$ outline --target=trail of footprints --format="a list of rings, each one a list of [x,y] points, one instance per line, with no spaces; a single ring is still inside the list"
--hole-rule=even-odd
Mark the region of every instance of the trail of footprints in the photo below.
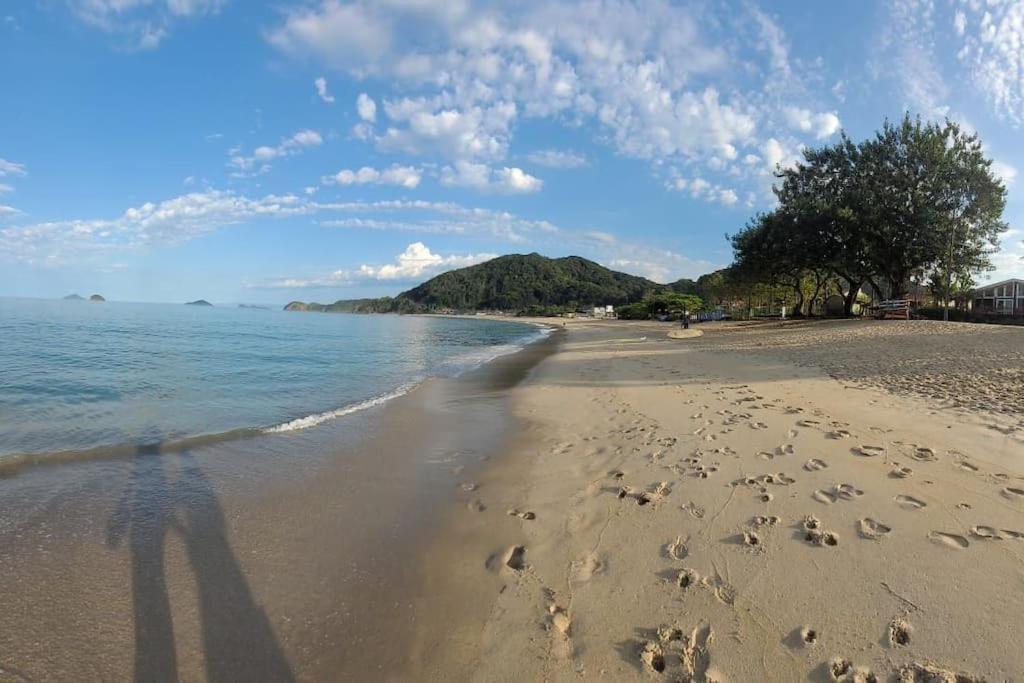
[[[705,404],[689,418],[696,424],[691,434],[707,444],[665,467],[678,476],[708,481],[720,470],[723,460],[741,457],[728,446],[713,447],[717,437],[743,425],[758,431],[770,426],[748,411],[766,408],[797,416],[803,410],[768,401],[745,385],[727,386],[713,393],[726,398],[729,391],[735,392],[732,403],[747,410],[714,409]],[[635,643],[640,666],[652,673],[686,681],[723,681],[711,665],[710,646],[715,635],[710,623],[687,630],[677,626],[661,627]],[[625,403],[596,397],[620,419],[604,440],[622,444],[614,452],[641,457],[653,465],[675,453],[679,439],[661,434],[658,423],[633,410]],[[662,481],[642,487],[625,483],[626,472],[618,468],[607,473],[614,485],[603,487],[621,500],[652,508],[669,499],[673,488],[672,482]],[[722,604],[733,606],[738,592],[719,576],[703,576],[690,566],[678,566],[670,575],[676,590],[683,595],[695,590],[708,591]],[[947,549],[964,550],[970,545],[969,537],[979,541],[1024,540],[1024,532],[976,524],[963,534],[942,530],[930,531],[927,539]],[[886,445],[860,444],[849,450],[856,457],[887,459],[894,455],[931,465],[940,459],[934,449],[923,445],[894,442]],[[765,552],[766,540],[784,522],[778,515],[755,515],[735,537],[737,542],[755,554]],[[748,489],[761,503],[773,500],[773,489],[793,484],[797,480],[783,471],[744,476],[729,485]],[[816,515],[808,515],[794,523],[794,537],[813,547],[834,548],[840,544],[840,533],[826,528]],[[923,662],[902,666],[896,673],[898,682],[937,681],[980,682],[969,674],[948,671]],[[838,655],[820,665],[831,680],[868,683],[880,680],[872,671]],[[846,424],[801,417],[787,435],[798,440],[801,429],[816,430],[829,439],[850,439],[855,437]],[[859,500],[865,491],[850,483],[838,483],[813,491],[813,500],[826,505]],[[563,645],[571,636],[571,618],[567,609],[556,603],[553,590],[544,589],[549,597],[547,624]],[[881,542],[893,533],[892,527],[872,516],[857,519],[855,532],[862,540]],[[571,564],[571,579],[575,582],[586,581],[603,570],[603,560],[592,553]],[[914,628],[902,617],[889,622],[887,639],[890,647],[901,648],[910,645]],[[681,564],[691,559],[689,539],[680,535],[664,544],[663,553],[668,560]],[[529,571],[525,546],[518,545],[508,549],[500,559],[504,567],[518,574]],[[816,647],[821,640],[821,633],[807,625],[797,628],[787,642],[798,647]],[[755,455],[768,462],[796,454],[796,446],[791,441]],[[894,497],[893,504],[909,512],[927,508],[927,502],[906,493]],[[1024,505],[1024,487],[1003,485],[999,492],[1004,498]],[[812,457],[804,462],[801,469],[812,474],[829,469],[827,460]],[[697,521],[705,518],[706,510],[690,500],[678,507]],[[914,475],[913,469],[891,460],[890,478],[906,479]],[[959,453],[951,453],[959,469],[981,475],[980,469]],[[570,441],[553,444],[552,455],[565,455],[576,447]],[[534,513],[513,508],[506,513],[525,521],[536,519]],[[993,474],[992,479],[1005,485],[1006,475]],[[961,509],[970,509],[970,505],[962,502]]]

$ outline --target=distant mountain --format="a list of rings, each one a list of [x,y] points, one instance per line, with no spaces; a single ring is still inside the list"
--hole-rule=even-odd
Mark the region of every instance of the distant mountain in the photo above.
[[[90,302],[91,301],[96,302],[102,302],[106,301],[104,297],[102,295],[98,294],[94,294],[89,297]]]
[[[681,280],[668,285],[656,283],[645,278],[615,271],[578,256],[553,259],[534,253],[525,255],[507,255],[476,265],[443,273],[397,296],[378,299],[342,300],[329,305],[313,303],[291,302],[284,309],[333,312],[422,312],[496,310],[517,312],[528,311],[539,313],[607,305],[620,305],[641,300],[648,293],[675,291],[691,294],[697,288],[692,280]]]
[[[65,300],[84,301],[84,297],[81,296],[76,293],[72,293],[62,298]]]
[[[212,306],[212,304],[204,299],[188,302],[184,305],[197,306]]]
[[[298,301],[289,302],[283,309],[287,311],[339,312],[370,312],[370,308],[385,300],[383,299],[371,299],[366,298],[362,299],[339,300],[331,304],[322,304],[314,302],[307,303]],[[391,300],[390,296],[384,299]]]
[[[243,304],[238,304],[238,308],[246,309],[269,310],[268,306],[261,305]]]

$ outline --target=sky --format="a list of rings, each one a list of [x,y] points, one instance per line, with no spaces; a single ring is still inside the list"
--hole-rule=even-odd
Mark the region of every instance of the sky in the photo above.
[[[300,0],[46,0],[0,4],[0,295],[46,297],[98,292],[118,300],[176,302],[202,298],[218,303],[281,303],[394,294],[440,272],[508,253],[574,254],[662,282],[701,275],[731,262],[728,240],[757,212],[773,208],[773,171],[798,159],[802,148],[835,142],[841,130],[860,140],[907,111],[933,121],[949,118],[978,133],[1008,189],[1008,232],[985,282],[1024,274],[1024,3],[992,0],[895,0],[857,3],[624,1]]]

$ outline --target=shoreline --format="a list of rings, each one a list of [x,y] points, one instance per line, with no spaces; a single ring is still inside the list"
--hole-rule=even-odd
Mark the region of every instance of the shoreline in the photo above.
[[[696,680],[861,680],[853,676],[922,680],[959,673],[965,681],[1012,680],[1024,669],[1024,656],[1002,646],[1001,625],[1016,623],[1024,599],[999,589],[1020,580],[1019,563],[1024,557],[1024,430],[1007,424],[1000,410],[937,408],[933,391],[946,377],[955,395],[960,363],[926,374],[894,353],[885,363],[887,391],[870,375],[851,379],[847,366],[864,368],[870,347],[822,368],[800,355],[829,336],[829,326],[797,326],[774,333],[706,327],[703,338],[672,342],[654,337],[665,326],[614,323],[571,327],[558,351],[511,391],[515,414],[524,426],[507,450],[484,465],[474,497],[452,503],[424,558],[422,598],[434,620],[421,625],[411,659],[426,678],[457,680],[556,680],[598,677],[614,680],[663,675],[651,669],[652,652],[664,657],[667,675],[697,675]],[[929,329],[941,350],[980,358],[1002,346],[1000,334],[941,324]],[[895,340],[915,327],[891,322],[856,324],[852,334]],[[1013,344],[1002,353],[1012,368],[1023,368]],[[1022,382],[1016,375],[1005,378],[1004,394]],[[621,343],[647,330],[648,342]],[[999,380],[982,373],[975,382]]]
[[[223,678],[324,680],[365,675],[393,678],[396,650],[403,650],[415,624],[409,613],[420,558],[439,511],[479,463],[494,455],[513,426],[504,407],[506,391],[559,343],[557,334],[454,377],[431,379],[387,404],[309,429],[213,444],[176,453],[70,463],[57,467],[27,468],[0,482],[6,513],[0,528],[0,562],[9,595],[0,618],[0,680],[89,677],[102,678]],[[95,639],[89,624],[104,623],[104,633]]]

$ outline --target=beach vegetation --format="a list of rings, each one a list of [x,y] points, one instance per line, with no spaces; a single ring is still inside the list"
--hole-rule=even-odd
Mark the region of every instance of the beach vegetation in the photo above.
[[[991,257],[1008,227],[1002,217],[1007,193],[976,133],[965,132],[957,122],[933,123],[906,115],[899,123],[886,122],[874,136],[856,144],[844,132],[837,143],[804,150],[802,161],[777,173],[780,182],[773,188],[779,203],[774,210],[754,216],[740,232],[730,236],[735,260],[727,275],[737,284],[757,282],[791,288],[795,315],[810,312],[812,303],[838,286],[845,296],[844,313],[849,316],[863,287],[869,287],[881,297],[898,298],[905,296],[912,281],[928,283],[947,309],[958,293],[972,288],[974,275],[992,269]]]

